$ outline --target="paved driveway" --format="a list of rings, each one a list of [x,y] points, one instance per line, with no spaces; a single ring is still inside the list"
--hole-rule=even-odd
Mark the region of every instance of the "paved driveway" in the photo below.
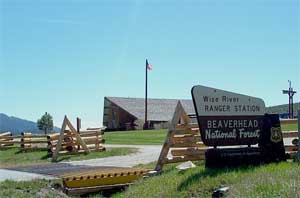
[[[5,181],[3,180],[9,179],[17,181],[31,180],[36,179],[53,179],[58,177],[64,174],[72,172],[76,172],[88,170],[94,170],[113,169],[117,167],[131,167],[135,166],[139,164],[146,164],[157,160],[162,146],[150,145],[104,145],[108,148],[122,147],[126,147],[137,148],[138,152],[129,155],[123,156],[116,156],[103,158],[93,159],[78,161],[62,162],[40,165],[36,165],[20,167],[9,168],[5,169],[0,169],[0,181]]]
[[[146,164],[157,160],[159,156],[162,146],[160,145],[106,145],[106,147],[133,147],[138,149],[138,152],[136,153],[123,156],[116,156],[104,158],[92,159],[80,161],[76,161],[64,162],[72,165],[76,165],[97,166],[110,166],[127,167],[131,167],[135,166],[139,164]]]

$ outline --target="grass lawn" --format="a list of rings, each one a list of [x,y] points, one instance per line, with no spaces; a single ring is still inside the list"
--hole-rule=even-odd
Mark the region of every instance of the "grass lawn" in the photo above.
[[[282,131],[297,131],[298,129],[298,124],[288,124],[280,126],[282,127]]]
[[[4,149],[6,150],[0,150],[0,167],[7,167],[25,165],[43,163],[51,163],[51,158],[48,157],[47,151],[43,150],[31,151],[25,152],[21,152],[19,148],[13,147],[15,148]],[[58,157],[58,161],[66,161],[81,160],[99,158],[107,157],[112,156],[118,156],[125,155],[136,152],[138,150],[134,148],[112,148],[102,152],[92,152],[88,154],[71,155],[67,155]]]
[[[52,184],[53,183],[45,180],[38,180],[34,181],[30,181],[30,182],[26,181],[22,182],[8,181],[0,182],[0,197],[11,198],[25,198],[23,197],[30,198],[35,198],[39,197],[48,198],[58,198],[56,197],[63,198],[68,198],[68,196],[62,192],[56,190],[51,187]]]
[[[127,131],[109,132],[105,132],[104,135],[105,143],[110,144],[123,144],[140,145],[162,145],[165,139],[167,133],[167,129],[162,129],[164,130],[150,130],[142,131],[144,130]]]
[[[300,197],[300,165],[296,163],[286,162],[255,167],[248,167],[229,169],[205,169],[203,163],[199,162],[196,168],[184,171],[179,171],[174,167],[177,165],[167,165],[160,175],[137,181],[125,191],[112,195],[113,198],[130,198],[134,197],[145,198],[159,197],[168,198],[211,197],[212,192],[217,188],[227,186],[229,187],[228,197],[253,198],[259,197],[264,198],[274,197],[289,198]],[[29,182],[16,182],[10,181],[0,182],[0,197],[25,197],[29,198],[40,197],[66,197],[64,194],[51,188],[51,183],[44,180],[37,180]],[[100,194],[92,194],[88,197],[104,197]],[[145,167],[153,167],[155,163],[151,163]]]
[[[228,197],[243,197],[247,198],[266,197],[285,197],[287,198],[300,197],[300,165],[295,163],[287,162],[266,165],[258,167],[250,167],[231,169],[205,169],[204,165],[200,163],[196,168],[180,172],[174,167],[177,165],[171,165],[165,166],[163,173],[161,175],[138,181],[124,192],[113,195],[116,198],[128,198],[137,197],[141,198],[162,197],[166,198],[199,197],[211,197],[212,192],[217,188],[227,186],[231,189],[229,189]],[[97,197],[97,195],[91,195],[91,197]]]
[[[142,131],[144,130],[127,131],[107,132],[104,133],[104,137],[106,141],[107,144],[118,144],[145,145],[162,145],[166,137],[167,131],[169,130],[165,129],[161,129],[163,130],[150,130]],[[294,131],[298,130],[298,125],[296,124],[290,124],[286,125],[281,125],[283,131]]]

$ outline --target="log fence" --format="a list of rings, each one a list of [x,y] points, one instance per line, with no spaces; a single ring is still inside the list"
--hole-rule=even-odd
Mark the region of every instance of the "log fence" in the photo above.
[[[84,153],[88,153],[92,151],[104,151],[106,147],[102,146],[105,141],[103,137],[103,132],[99,129],[86,130],[80,131],[75,129],[67,117],[66,115],[61,128],[61,132],[47,137],[48,141],[48,152],[52,157],[52,161],[56,161],[59,155],[75,154]]]
[[[100,151],[105,150],[105,148],[102,144],[106,141],[103,139],[103,132],[100,130],[88,130],[84,131],[80,131],[80,135],[81,139],[85,142],[90,151]],[[64,137],[62,145],[63,150],[66,150],[71,153],[71,152],[75,153],[81,149],[80,143],[69,130],[65,130],[64,135]],[[56,147],[58,143],[60,134],[58,133],[54,133],[56,134],[48,135],[47,137],[48,147],[47,145],[48,152],[52,154],[56,149]],[[68,153],[66,152],[60,152],[63,153]]]
[[[25,151],[37,149],[46,149],[46,148],[48,144],[47,135],[39,134],[33,134],[29,132],[25,132],[21,133],[20,145],[20,149],[23,151]]]
[[[103,137],[103,132],[101,129],[97,129],[83,130],[78,132],[71,126],[69,121],[67,118],[64,122],[65,128],[68,124],[70,129],[64,129],[62,133],[53,133],[45,135],[43,134],[33,134],[29,132],[22,132],[21,135],[13,136],[11,132],[0,133],[0,148],[8,148],[14,146],[14,147],[18,146],[21,151],[25,151],[39,149],[46,149],[49,155],[53,157],[53,155],[56,151],[60,141],[60,145],[59,152],[55,155],[59,155],[85,153],[92,151],[104,151],[105,149],[104,145],[103,145],[105,141]]]
[[[6,148],[14,146],[14,147],[19,146],[22,151],[25,151],[35,149],[45,149],[49,143],[48,139],[46,138],[50,135],[38,134],[33,134],[29,132],[22,132],[21,135],[19,135],[13,136],[11,132],[7,132],[3,133],[0,133],[0,148],[6,147]]]

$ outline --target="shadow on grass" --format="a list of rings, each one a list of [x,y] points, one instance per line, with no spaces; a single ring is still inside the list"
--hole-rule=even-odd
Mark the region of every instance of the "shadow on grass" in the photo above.
[[[56,162],[58,162],[65,161],[66,159],[66,161],[71,159],[71,156],[65,156],[63,157],[59,157]]]
[[[51,157],[51,155],[47,154],[45,155],[40,158],[41,160],[45,160]]]
[[[9,146],[11,147],[0,147],[0,151],[6,151],[7,150],[19,148],[20,147],[13,146]]]
[[[166,168],[162,170],[160,174],[159,172],[160,176],[162,174],[167,174],[177,169],[176,168],[175,166],[173,167],[166,167],[168,168],[164,167]],[[166,166],[168,166],[167,164]],[[170,164],[169,166],[171,166]]]
[[[256,167],[254,166],[241,166],[243,167],[227,168],[216,168],[214,169],[208,168],[190,176],[182,182],[181,182],[177,188],[178,191],[182,191],[185,190],[191,185],[207,177],[216,177],[216,176],[235,171],[243,172],[245,173],[251,171]],[[185,174],[183,173],[178,173],[181,174]]]
[[[15,154],[25,153],[29,153],[40,152],[47,151],[47,149],[45,148],[31,148],[33,149],[21,150],[21,149],[15,152]]]
[[[19,150],[14,153],[15,154],[19,154],[24,152],[20,150]]]
[[[84,160],[79,157],[90,155],[88,154],[90,153],[79,153],[81,154],[77,154],[75,159],[74,156],[76,156],[71,154],[67,156],[62,156],[58,157],[57,162],[66,161],[70,160],[72,158],[76,160]]]

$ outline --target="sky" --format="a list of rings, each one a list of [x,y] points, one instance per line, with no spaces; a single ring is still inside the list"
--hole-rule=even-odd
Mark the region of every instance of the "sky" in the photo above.
[[[26,119],[35,121],[46,112],[52,114],[55,126],[61,126],[65,114],[74,122],[76,117],[82,118],[82,127],[96,127],[102,125],[104,96],[137,97],[144,97],[145,59],[154,67],[148,74],[148,98],[159,98],[191,99],[191,88],[195,85],[203,85],[262,98],[268,106],[288,103],[288,98],[280,90],[288,88],[288,80],[292,80],[292,85],[297,92],[294,101],[299,102],[300,95],[300,2],[296,0],[266,0],[258,1],[222,0],[175,1],[143,0],[0,0],[0,112]]]

